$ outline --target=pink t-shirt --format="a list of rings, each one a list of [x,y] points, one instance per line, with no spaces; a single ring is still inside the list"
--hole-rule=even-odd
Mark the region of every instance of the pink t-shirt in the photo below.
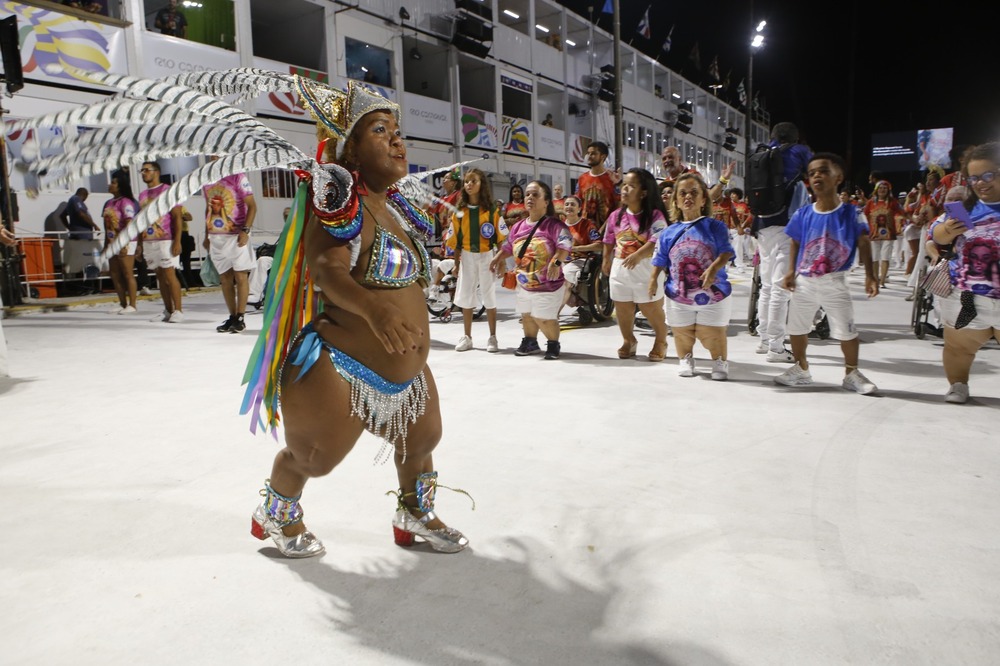
[[[639,217],[631,213],[625,208],[620,208],[609,215],[605,230],[604,245],[615,245],[614,257],[618,259],[626,258],[639,249],[647,242],[656,240],[659,234],[667,225],[663,214],[658,210],[653,210],[652,217],[653,221],[646,233],[641,233]]]
[[[173,240],[173,227],[172,218],[169,211],[163,216],[146,229],[143,239],[145,241],[162,241]],[[169,189],[169,184],[163,183],[153,188],[149,188],[140,192],[138,197],[140,208],[145,208],[151,201],[159,196]]]
[[[203,191],[208,211],[207,220],[207,233],[215,235],[236,235],[244,228],[247,214],[246,198],[253,195],[250,183],[246,175],[241,173],[228,176],[213,184],[204,186]]]
[[[531,238],[530,243],[522,258],[518,261],[518,256],[534,225],[527,217],[515,223],[502,246],[502,251],[512,254],[517,264],[517,282],[524,290],[537,292],[550,292],[558,290],[565,282],[561,271],[556,280],[548,280],[547,267],[553,255],[559,250],[571,251],[573,243],[569,230],[565,224],[556,217],[544,217],[538,223],[539,227]]]
[[[116,237],[121,230],[135,217],[139,209],[137,203],[132,199],[125,197],[120,197],[109,200],[105,205],[102,214],[105,224],[105,231],[106,239],[109,241]]]

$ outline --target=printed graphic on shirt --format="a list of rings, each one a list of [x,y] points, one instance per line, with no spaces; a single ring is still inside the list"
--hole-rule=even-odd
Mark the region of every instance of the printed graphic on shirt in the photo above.
[[[238,234],[244,227],[247,215],[245,197],[252,195],[252,190],[248,179],[245,174],[235,174],[226,177],[216,183],[203,188],[203,192],[208,209],[207,228],[209,234],[224,234],[231,235]]]
[[[949,264],[952,280],[957,289],[996,299],[1000,298],[1000,211],[996,211],[979,201],[970,215],[976,226],[957,238],[954,244],[956,258]]]
[[[152,241],[173,240],[173,232],[172,219],[169,210],[168,213],[152,223],[146,230],[143,240]],[[150,202],[168,189],[169,185],[162,182],[159,186],[147,189],[139,193],[139,203],[141,208],[145,208]]]
[[[720,279],[718,275],[716,281],[707,290],[702,288],[702,275],[715,260],[716,252],[712,245],[699,238],[687,234],[675,243],[669,254],[670,258],[669,279],[666,285],[668,297],[679,303],[703,306],[720,301],[731,293],[731,286],[724,276]]]

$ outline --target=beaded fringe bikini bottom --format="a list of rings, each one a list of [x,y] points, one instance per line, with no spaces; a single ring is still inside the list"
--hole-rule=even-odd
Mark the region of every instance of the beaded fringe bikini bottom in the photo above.
[[[401,449],[403,462],[406,458],[406,441],[409,425],[416,422],[425,412],[429,393],[426,378],[423,371],[407,382],[397,383],[389,381],[362,363],[326,342],[309,324],[302,329],[291,346],[292,351],[286,361],[301,368],[299,378],[307,373],[323,351],[327,353],[335,369],[351,386],[351,413],[362,421],[369,432],[383,439],[383,444],[374,461],[384,463],[394,451]]]

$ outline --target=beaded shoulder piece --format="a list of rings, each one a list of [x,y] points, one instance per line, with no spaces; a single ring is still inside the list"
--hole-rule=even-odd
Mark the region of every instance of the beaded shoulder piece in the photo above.
[[[387,193],[387,199],[401,215],[414,232],[418,235],[420,240],[426,241],[433,235],[434,227],[433,221],[425,211],[415,206],[396,188],[392,186]]]
[[[363,218],[362,211],[358,189],[356,184],[359,180],[357,174],[352,174],[353,180],[348,193],[340,206],[333,205],[329,202],[324,183],[312,182],[309,189],[309,198],[312,209],[328,233],[338,240],[349,241],[356,237],[361,231]]]

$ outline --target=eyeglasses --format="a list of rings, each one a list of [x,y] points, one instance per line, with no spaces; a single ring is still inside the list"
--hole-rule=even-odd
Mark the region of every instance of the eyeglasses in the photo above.
[[[996,172],[985,172],[979,176],[975,176],[971,175],[967,178],[970,185],[975,185],[979,183],[979,182],[990,183],[993,181],[996,176]]]
[[[149,168],[144,168],[140,169],[141,174],[142,173],[147,173],[155,171],[155,169]]]

